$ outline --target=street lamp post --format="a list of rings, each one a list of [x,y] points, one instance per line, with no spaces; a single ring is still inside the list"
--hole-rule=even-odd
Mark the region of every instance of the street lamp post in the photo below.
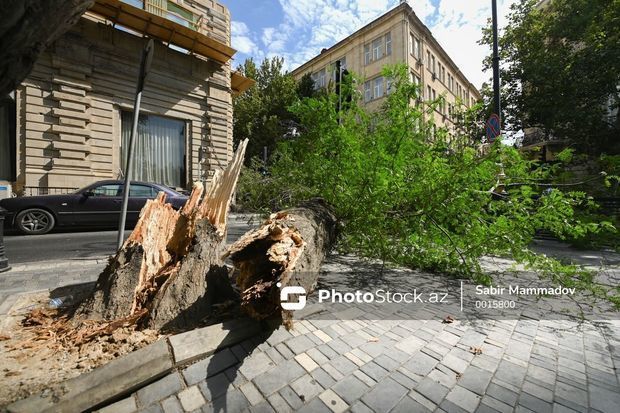
[[[493,74],[494,107],[494,113],[500,118],[500,129],[501,131],[502,117],[501,111],[500,90],[499,56],[498,47],[498,34],[497,11],[497,0],[492,0],[492,21],[493,43],[493,56],[492,60]]]
[[[126,167],[124,177],[123,196],[121,213],[119,219],[119,228],[117,240],[117,250],[121,249],[124,239],[124,231],[126,222],[126,218],[131,177],[131,172],[133,161],[133,150],[135,138],[137,132],[141,100],[144,83],[151,64],[153,55],[154,43],[151,38],[143,50],[134,106],[132,132],[129,140],[127,154]]]

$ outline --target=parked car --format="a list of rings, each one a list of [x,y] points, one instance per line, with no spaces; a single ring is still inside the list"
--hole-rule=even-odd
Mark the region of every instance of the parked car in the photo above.
[[[9,211],[5,221],[7,227],[11,227],[27,235],[44,234],[57,227],[86,228],[100,229],[117,228],[122,204],[123,181],[115,180],[107,180],[94,183],[73,193],[60,195],[27,196],[0,200],[0,206]],[[163,191],[167,196],[165,200],[178,210],[187,202],[188,197],[166,186],[154,183],[132,181],[130,186],[127,219],[127,227],[132,228],[137,221],[140,211],[148,199],[154,199],[158,193]]]

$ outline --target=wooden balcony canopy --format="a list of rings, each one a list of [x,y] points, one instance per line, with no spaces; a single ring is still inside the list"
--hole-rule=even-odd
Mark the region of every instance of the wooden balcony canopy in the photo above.
[[[96,0],[89,11],[112,22],[162,41],[185,49],[192,53],[214,60],[222,64],[227,63],[237,51],[234,49],[204,34],[161,16],[156,15],[118,0]]]
[[[256,82],[252,79],[246,77],[237,72],[231,72],[231,88],[234,95],[238,95],[242,93],[254,85]]]

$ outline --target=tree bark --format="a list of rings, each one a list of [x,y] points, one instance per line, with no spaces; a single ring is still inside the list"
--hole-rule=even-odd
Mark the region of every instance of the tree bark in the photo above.
[[[4,96],[15,89],[30,73],[34,64],[41,53],[49,45],[74,25],[85,11],[93,4],[94,0],[0,0],[0,97]]]
[[[231,246],[227,253],[233,263],[237,277],[235,282],[241,291],[241,306],[252,317],[260,320],[270,318],[279,318],[288,329],[292,327],[292,311],[281,309],[280,293],[283,288],[289,286],[302,286],[308,295],[316,288],[320,267],[336,238],[337,220],[331,208],[321,199],[314,199],[294,208],[273,214],[261,227],[246,234]],[[294,301],[294,295],[288,298]]]
[[[156,199],[147,202],[132,233],[101,274],[90,297],[80,304],[75,315],[81,318],[111,320],[139,320],[142,326],[162,330],[176,330],[194,326],[207,316],[216,300],[235,296],[228,277],[228,271],[222,262],[223,244],[225,238],[227,213],[235,188],[247,143],[245,139],[239,146],[230,164],[223,173],[217,173],[205,195],[201,184],[196,184],[187,202],[179,212],[165,202],[165,195],[161,192]],[[217,290],[211,289],[210,285],[217,286]]]

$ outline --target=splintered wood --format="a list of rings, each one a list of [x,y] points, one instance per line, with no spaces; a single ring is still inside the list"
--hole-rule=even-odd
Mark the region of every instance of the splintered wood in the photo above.
[[[218,171],[206,191],[200,183],[196,183],[188,200],[180,211],[174,210],[166,201],[163,193],[153,200],[147,202],[133,231],[117,254],[100,276],[92,295],[80,307],[77,313],[88,318],[102,318],[106,320],[119,320],[141,314],[140,321],[150,328],[180,328],[187,322],[200,315],[212,305],[207,298],[207,278],[211,276],[224,277],[220,255],[225,237],[227,214],[243,162],[247,141],[242,141],[225,171]]]
[[[301,206],[274,214],[259,228],[246,234],[231,246],[226,255],[231,257],[237,276],[236,282],[241,291],[242,308],[252,317],[257,319],[280,318],[287,328],[292,327],[292,311],[282,309],[280,302],[280,290],[287,286],[302,286],[308,294],[316,287],[320,266],[336,238],[336,219],[330,208],[321,200],[316,199],[308,202]]]

